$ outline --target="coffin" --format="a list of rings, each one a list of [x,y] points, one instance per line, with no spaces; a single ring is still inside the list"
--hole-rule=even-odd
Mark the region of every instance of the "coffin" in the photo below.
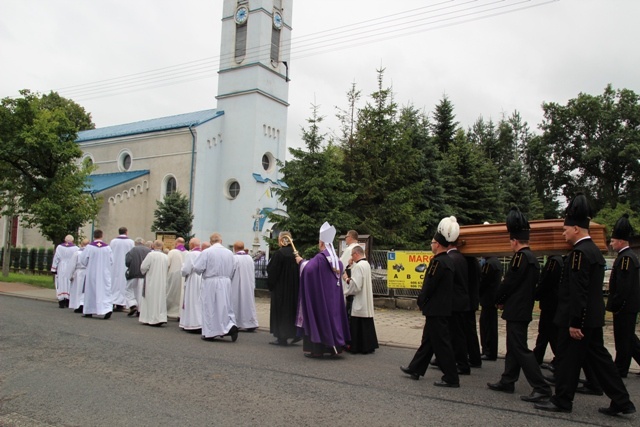
[[[509,235],[505,223],[496,223],[494,224],[461,226],[458,241],[458,250],[465,255],[476,256],[510,256],[514,254],[510,246]],[[565,240],[563,234],[564,219],[553,219],[551,220],[535,220],[529,222],[531,230],[529,243],[532,250],[538,255],[549,255],[556,254],[563,255],[569,252],[572,248]],[[603,252],[608,252],[605,226],[592,222],[590,222],[590,235],[598,247]]]

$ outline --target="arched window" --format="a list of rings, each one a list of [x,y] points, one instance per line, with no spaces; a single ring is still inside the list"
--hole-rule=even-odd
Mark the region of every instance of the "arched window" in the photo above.
[[[168,196],[176,192],[177,186],[176,180],[175,177],[171,176],[166,180],[165,189],[165,196]]]

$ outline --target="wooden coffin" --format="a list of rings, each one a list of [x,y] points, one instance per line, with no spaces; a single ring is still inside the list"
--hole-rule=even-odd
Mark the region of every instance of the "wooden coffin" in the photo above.
[[[505,223],[496,223],[494,224],[461,226],[458,241],[458,248],[461,253],[472,256],[509,256],[514,255],[510,245],[509,236]],[[564,219],[553,219],[551,220],[538,220],[530,221],[530,247],[537,255],[566,254],[571,250],[571,246],[565,240],[562,234]],[[590,235],[596,244],[602,252],[607,252],[606,228],[602,225],[590,222]]]

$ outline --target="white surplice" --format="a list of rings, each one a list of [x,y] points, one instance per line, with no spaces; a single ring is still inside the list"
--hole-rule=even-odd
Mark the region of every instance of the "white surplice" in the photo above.
[[[86,267],[80,263],[80,255],[84,250],[84,248],[79,248],[73,255],[71,263],[74,267],[72,275],[71,287],[70,288],[69,308],[76,309],[84,305],[84,291],[86,271]]]
[[[128,306],[126,295],[127,280],[125,275],[127,268],[125,264],[125,256],[134,246],[134,241],[125,235],[119,235],[119,236],[111,240],[110,245],[113,255],[112,278],[111,284],[112,304],[124,306]]]
[[[184,279],[184,296],[180,311],[180,319],[179,326],[186,330],[194,330],[202,328],[202,309],[201,292],[202,284],[201,275],[193,271],[194,263],[201,253],[200,248],[196,248],[186,253],[181,272]]]
[[[194,271],[202,275],[202,314],[203,318],[202,335],[206,338],[210,338],[226,335],[235,324],[235,318],[230,297],[231,275],[233,271],[233,253],[218,242],[202,252],[194,264]]]
[[[83,310],[83,314],[104,315],[112,311],[111,294],[111,281],[112,251],[108,244],[100,240],[96,240],[85,247],[79,256],[80,263],[86,267],[84,305]]]
[[[242,250],[234,255],[234,268],[231,279],[231,300],[236,320],[236,324],[239,328],[250,329],[258,328],[258,322],[255,304],[255,266],[252,257]]]
[[[167,306],[166,297],[168,262],[169,264],[168,256],[161,251],[155,250],[147,254],[140,267],[141,272],[145,275],[145,281],[141,298],[138,309],[140,312],[139,322],[152,325],[167,322]]]
[[[74,265],[72,261],[73,254],[78,251],[78,247],[72,243],[64,242],[56,247],[55,253],[52,262],[51,271],[56,273],[55,279],[56,293],[57,299],[60,301],[70,298],[69,294],[72,274],[74,269]]]
[[[180,316],[180,309],[182,298],[183,277],[181,272],[185,251],[178,249],[171,249],[168,254],[168,259],[169,267],[168,271],[166,295],[167,307],[167,314],[169,317],[176,318]]]

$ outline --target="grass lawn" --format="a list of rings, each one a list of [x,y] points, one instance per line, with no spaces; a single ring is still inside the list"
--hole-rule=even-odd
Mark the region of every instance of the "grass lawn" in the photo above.
[[[0,274],[0,281],[5,282],[14,282],[23,283],[40,287],[45,288],[54,289],[54,282],[53,275],[49,274],[45,275],[36,275],[21,273],[9,273],[9,275],[5,277]]]

